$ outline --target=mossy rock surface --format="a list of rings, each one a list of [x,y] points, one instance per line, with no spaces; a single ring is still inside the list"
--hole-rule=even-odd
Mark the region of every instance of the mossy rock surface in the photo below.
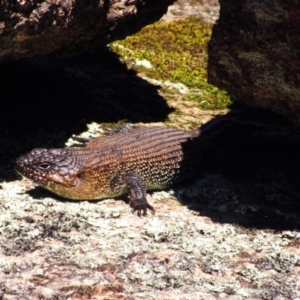
[[[111,48],[118,53],[126,64],[137,71],[143,76],[156,80],[163,86],[162,92],[166,99],[171,98],[175,88],[181,92],[183,101],[190,101],[194,103],[194,106],[203,109],[223,109],[228,107],[231,103],[228,95],[223,91],[207,83],[207,44],[210,38],[212,29],[212,24],[205,24],[201,18],[193,17],[168,23],[164,22],[158,22],[144,28],[138,33],[132,36],[127,37],[124,41],[118,41],[111,44]]]

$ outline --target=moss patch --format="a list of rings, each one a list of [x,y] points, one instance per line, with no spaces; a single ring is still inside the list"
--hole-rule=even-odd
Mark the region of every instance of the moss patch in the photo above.
[[[211,37],[212,24],[202,24],[201,18],[193,17],[168,23],[160,22],[150,25],[142,29],[139,33],[128,37],[124,40],[115,42],[110,45],[111,49],[119,54],[121,58],[127,65],[148,78],[176,83],[182,83],[188,88],[184,93],[183,100],[188,100],[197,103],[197,106],[203,109],[221,109],[225,108],[231,103],[229,97],[226,93],[207,83],[207,43]],[[168,99],[168,93],[164,94]]]

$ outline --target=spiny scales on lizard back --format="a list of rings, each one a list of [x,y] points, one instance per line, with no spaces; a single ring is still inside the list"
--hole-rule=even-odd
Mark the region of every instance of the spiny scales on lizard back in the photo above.
[[[188,132],[183,130],[166,127],[143,127],[125,126],[111,132],[107,135],[92,140],[84,147],[70,147],[59,149],[35,149],[16,160],[15,167],[20,174],[30,179],[35,183],[63,197],[78,200],[89,200],[115,197],[129,193],[130,204],[139,215],[145,215],[149,208],[154,214],[154,208],[146,201],[146,190],[162,189],[191,178],[199,171],[201,162],[200,151],[201,146],[200,137],[200,132],[214,126],[209,124],[198,130]]]

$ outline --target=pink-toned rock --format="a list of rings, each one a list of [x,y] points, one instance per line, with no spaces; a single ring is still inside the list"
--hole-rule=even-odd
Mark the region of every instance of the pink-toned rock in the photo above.
[[[84,0],[43,0],[39,1],[33,0],[23,0],[17,1],[9,0],[0,2],[0,60],[26,58],[36,56],[40,56],[58,51],[65,53],[86,49],[101,45],[105,45],[114,40],[121,39],[140,30],[144,26],[152,23],[160,19],[167,10],[168,5],[172,4],[174,0],[106,0],[100,1]]]

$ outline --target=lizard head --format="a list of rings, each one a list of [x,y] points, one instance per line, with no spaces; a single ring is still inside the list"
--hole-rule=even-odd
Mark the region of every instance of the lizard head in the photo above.
[[[79,180],[78,171],[80,170],[75,156],[70,155],[66,149],[42,149],[38,148],[33,150],[27,154],[16,159],[15,164],[15,168],[18,173],[47,189],[62,196],[64,196],[61,192],[67,188],[74,187],[78,184]]]

